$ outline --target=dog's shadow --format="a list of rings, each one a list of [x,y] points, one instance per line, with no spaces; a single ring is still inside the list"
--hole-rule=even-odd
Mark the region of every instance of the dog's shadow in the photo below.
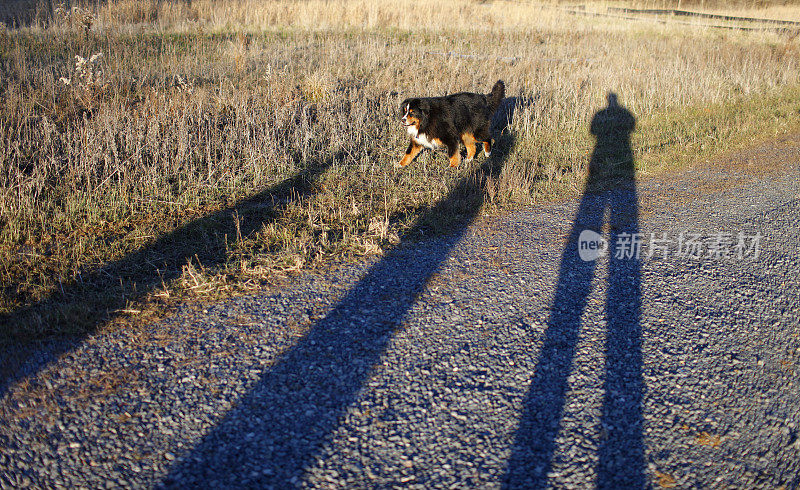
[[[490,128],[493,135],[498,135],[498,139],[502,137],[503,134],[509,131],[516,111],[527,104],[526,100],[515,96],[504,98],[493,115]]]

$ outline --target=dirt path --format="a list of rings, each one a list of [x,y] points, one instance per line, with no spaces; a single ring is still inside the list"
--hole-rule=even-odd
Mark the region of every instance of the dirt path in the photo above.
[[[500,218],[482,220],[449,237],[401,247],[383,256],[316,275],[301,276],[284,290],[228,300],[202,311],[188,306],[162,323],[137,331],[91,337],[26,381],[11,387],[0,402],[0,487],[162,486],[173,487],[415,487],[424,488],[507,487],[798,487],[800,477],[800,135],[794,134],[677,173],[648,178],[618,190],[585,194],[579,199],[527,208]],[[593,230],[608,243],[609,254],[583,261],[602,240],[582,231]]]

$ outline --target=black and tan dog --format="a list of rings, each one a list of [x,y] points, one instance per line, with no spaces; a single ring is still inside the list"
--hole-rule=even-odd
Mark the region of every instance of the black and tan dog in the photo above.
[[[401,167],[410,164],[423,148],[433,149],[444,145],[447,149],[451,167],[457,167],[461,161],[460,150],[460,143],[464,144],[467,150],[467,160],[472,160],[477,152],[477,143],[482,142],[485,155],[490,156],[492,143],[490,128],[492,117],[506,94],[503,80],[497,80],[490,94],[466,93],[458,93],[442,97],[414,98],[404,100],[401,105],[402,121],[411,137],[406,153],[397,165]]]

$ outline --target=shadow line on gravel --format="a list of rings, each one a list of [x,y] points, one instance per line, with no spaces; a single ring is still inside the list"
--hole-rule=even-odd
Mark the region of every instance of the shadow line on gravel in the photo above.
[[[161,485],[169,488],[202,487],[224,487],[279,488],[299,485],[308,469],[322,452],[325,439],[335,431],[348,406],[355,402],[359,392],[390,342],[393,335],[432,275],[438,271],[483,206],[486,181],[498,177],[514,145],[514,136],[505,130],[517,102],[516,97],[505,98],[494,117],[495,134],[501,134],[492,156],[462,178],[450,193],[422,215],[405,236],[420,236],[442,214],[458,210],[462,213],[452,233],[441,239],[393,249],[369,269],[366,274],[327,315],[311,326],[307,334],[278,358],[272,366],[264,371],[258,381],[194,448],[173,466]]]
[[[557,439],[569,389],[568,377],[573,369],[583,311],[588,301],[598,258],[592,252],[589,243],[603,244],[604,224],[608,225],[606,243],[609,260],[608,285],[605,309],[607,331],[603,385],[604,395],[600,424],[602,437],[595,442],[598,448],[597,487],[602,488],[641,488],[645,486],[641,407],[643,394],[640,314],[641,304],[640,267],[637,253],[629,258],[636,250],[632,236],[639,232],[634,160],[629,136],[635,127],[635,118],[629,111],[618,105],[616,93],[609,93],[608,107],[595,113],[590,130],[597,140],[589,165],[588,179],[562,255],[558,280],[542,346],[528,392],[503,483],[505,488],[544,488],[550,485],[548,473],[554,469]]]
[[[6,337],[0,343],[0,400],[11,385],[23,378],[35,375],[52,361],[74,349],[100,326],[114,317],[114,311],[125,307],[127,299],[141,298],[166,282],[179,277],[183,265],[193,258],[198,259],[204,267],[218,265],[226,260],[227,237],[235,238],[237,233],[234,216],[238,217],[240,225],[238,232],[244,237],[279,217],[285,204],[313,195],[317,189],[315,182],[333,163],[343,158],[346,152],[340,151],[321,162],[313,163],[293,176],[238,202],[234,205],[194,220],[161,237],[154,242],[93,271],[83,271],[80,282],[76,281],[36,304],[8,314],[0,315],[0,334]],[[13,323],[24,325],[46,315],[48,310],[62,307],[68,305],[73,316],[80,312],[82,324],[73,334],[54,334],[42,340],[22,339],[15,341],[9,331]],[[135,283],[136,294],[131,297],[126,289],[110,293],[122,283]],[[149,264],[153,268],[142,273],[143,264]]]

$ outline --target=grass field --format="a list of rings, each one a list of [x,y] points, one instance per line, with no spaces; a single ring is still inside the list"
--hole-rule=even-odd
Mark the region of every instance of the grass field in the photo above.
[[[703,27],[704,22],[643,21],[569,13],[563,5],[516,2],[365,0],[266,2],[225,0],[184,2],[123,0],[88,4],[38,4],[29,23],[0,30],[0,338],[13,339],[91,331],[106,321],[192,296],[213,297],[253,289],[293,271],[329,260],[375,253],[394,245],[419,216],[481,162],[451,170],[443,153],[424,153],[406,170],[393,169],[408,143],[398,122],[398,103],[408,96],[489,90],[494,80],[503,79],[517,106],[506,132],[514,137],[501,176],[485,186],[488,210],[556,198],[580,191],[593,142],[587,124],[612,90],[637,118],[634,146],[638,174],[645,176],[798,126],[800,71],[797,32],[792,29],[741,30]],[[800,7],[745,3],[734,9],[715,3],[705,10],[740,15],[800,20]],[[466,195],[428,225],[432,234],[448,228],[475,199]],[[587,12],[603,12],[607,4],[591,3]]]

